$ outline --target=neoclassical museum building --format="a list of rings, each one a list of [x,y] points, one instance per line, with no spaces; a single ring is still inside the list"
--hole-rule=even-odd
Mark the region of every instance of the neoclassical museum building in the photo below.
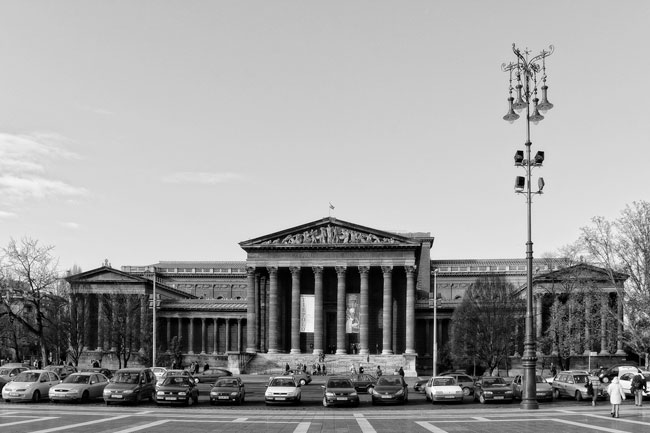
[[[431,371],[434,328],[434,305],[437,304],[437,347],[444,347],[448,340],[452,315],[468,287],[481,276],[498,275],[525,291],[526,259],[448,260],[435,258],[431,233],[396,233],[383,231],[329,217],[240,242],[240,246],[246,253],[246,261],[184,262],[168,261],[142,266],[124,266],[119,270],[108,265],[69,277],[74,319],[82,322],[83,362],[99,358],[107,365],[115,364],[115,324],[110,312],[115,295],[126,296],[141,337],[151,332],[152,296],[156,292],[156,348],[162,355],[172,350],[172,341],[179,342],[184,363],[196,361],[225,366],[238,372],[271,372],[286,365],[323,363],[332,372],[346,371],[350,365],[381,366],[386,369],[403,368],[409,376]],[[593,328],[585,326],[586,341],[595,342],[575,350],[607,358],[623,357],[622,330],[617,317],[622,317],[622,305],[616,300],[625,280],[625,275],[616,275],[614,281],[604,270],[584,264],[579,274],[601,295]],[[535,299],[536,331],[539,338],[547,328],[548,312],[553,303],[549,287],[566,278],[568,270],[557,266],[552,260],[535,261]],[[522,352],[523,330],[513,326],[513,357]],[[133,344],[142,350],[145,338],[136,338]],[[433,302],[434,288],[439,302]]]

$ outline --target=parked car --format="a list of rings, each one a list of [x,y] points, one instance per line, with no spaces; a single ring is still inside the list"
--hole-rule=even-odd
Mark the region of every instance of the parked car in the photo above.
[[[161,379],[164,374],[167,370],[167,368],[163,367],[152,367],[151,369],[156,377],[157,380]]]
[[[265,402],[267,405],[277,403],[290,403],[299,404],[301,399],[301,385],[297,383],[294,377],[289,375],[284,376],[271,377],[265,392]]]
[[[636,373],[641,371],[637,366],[630,364],[618,364],[609,368],[599,375],[600,382],[607,384],[611,382],[614,377],[619,377],[626,373]]]
[[[2,398],[7,402],[15,400],[30,400],[34,402],[40,401],[42,397],[48,397],[49,389],[60,382],[60,379],[56,373],[45,370],[26,370],[15,376],[13,380],[5,385],[2,390]]]
[[[360,374],[353,374],[348,376],[357,392],[364,392],[369,393],[371,389],[376,385],[377,379],[373,375],[365,373]]]
[[[49,365],[44,368],[46,370],[55,372],[59,377],[60,379],[64,379],[70,374],[77,372],[77,370],[74,366],[64,365]]]
[[[89,368],[85,368],[79,369],[79,372],[91,372],[103,374],[106,378],[110,380],[111,379],[113,375],[112,371],[106,368],[100,367],[91,367]]]
[[[104,388],[108,385],[109,381],[103,374],[91,372],[77,372],[69,375],[60,383],[49,388],[49,398],[51,402],[73,401],[85,403],[102,397]]]
[[[308,372],[301,370],[290,370],[288,374],[289,375],[293,376],[296,380],[301,386],[304,386],[308,384],[312,381],[312,377],[311,376]]]
[[[628,396],[632,395],[631,390],[631,384],[633,377],[638,373],[631,372],[622,374],[619,379],[621,387]],[[650,396],[650,371],[642,371],[642,374],[646,383],[646,391],[642,393],[645,398]]]
[[[198,383],[198,379],[196,379],[192,373],[188,370],[174,369],[168,369],[170,370],[165,369],[165,370],[161,377],[156,379],[156,390],[167,377],[176,376],[181,376],[188,377],[193,383]]]
[[[153,403],[155,391],[154,387],[155,383],[155,376],[150,368],[126,368],[117,371],[103,391],[103,397],[106,404],[128,402],[138,403],[142,400],[147,399]]]
[[[376,385],[368,391],[370,392],[373,405],[380,403],[399,403],[406,404],[408,401],[408,387],[404,379],[401,375],[382,375],[377,381]]]
[[[186,375],[176,375],[168,374],[157,386],[155,397],[156,405],[180,403],[189,406],[193,404],[198,404],[199,392],[197,384],[193,379]]]
[[[5,384],[11,381],[17,375],[23,371],[29,370],[27,367],[19,366],[7,367],[7,363],[0,368],[0,392],[1,392]]]
[[[474,397],[475,401],[478,401],[483,404],[492,401],[507,401],[511,402],[513,399],[513,392],[511,388],[502,377],[485,376],[475,382]]]
[[[359,396],[351,381],[348,377],[335,376],[329,378],[323,386],[323,396],[322,400],[323,406],[327,407],[333,405],[344,405],[359,406]]]
[[[463,390],[464,395],[473,395],[475,391],[475,380],[465,372],[453,371],[455,372],[446,372],[439,375],[442,376],[446,376],[453,377],[457,383]]]
[[[588,395],[587,384],[591,382],[599,398],[603,398],[607,388],[601,384],[598,378],[589,375],[584,371],[570,371],[563,371],[557,374],[552,384],[553,390],[553,398],[558,399],[561,397],[567,397],[574,398],[578,401],[592,397]]]
[[[552,385],[545,380],[542,376],[536,375],[536,400],[553,401],[553,390]],[[523,394],[523,375],[518,375],[513,378],[512,385],[511,383],[514,398],[521,399]]]
[[[218,403],[235,403],[239,405],[245,402],[245,386],[240,377],[225,377],[216,380],[210,391],[210,403],[214,405]]]
[[[462,402],[464,397],[463,389],[459,386],[454,378],[449,376],[436,376],[429,379],[425,385],[424,390],[426,400],[433,403],[441,401],[451,401]]]
[[[426,378],[422,379],[418,378],[418,379],[414,385],[413,384],[413,389],[417,392],[425,393],[425,387],[431,378]]]
[[[208,383],[212,384],[219,378],[223,377],[232,376],[232,372],[228,370],[221,368],[212,368],[202,371],[201,371],[193,376],[201,383]]]

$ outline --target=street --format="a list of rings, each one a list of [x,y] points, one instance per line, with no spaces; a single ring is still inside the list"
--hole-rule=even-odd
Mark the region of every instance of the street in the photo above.
[[[298,406],[265,406],[263,399],[265,377],[248,377],[246,381],[247,393],[246,403],[240,407],[232,406],[210,406],[207,401],[208,385],[200,385],[201,396],[199,405],[191,407],[159,407],[149,402],[136,406],[106,406],[100,401],[88,404],[20,403],[0,402],[0,431],[4,433],[93,432],[186,432],[290,432],[294,433],[339,432],[381,433],[408,432],[486,432],[584,432],[600,431],[613,432],[645,432],[650,430],[650,405],[638,409],[628,400],[621,408],[621,419],[612,419],[609,414],[609,403],[602,401],[594,408],[588,403],[565,399],[549,403],[540,403],[539,410],[529,411],[520,410],[518,402],[486,405],[474,403],[470,396],[461,404],[432,404],[424,400],[424,395],[410,390],[409,403],[405,406],[372,406],[368,395],[362,394],[360,408],[324,408],[321,403],[321,377],[304,387],[302,403]]]

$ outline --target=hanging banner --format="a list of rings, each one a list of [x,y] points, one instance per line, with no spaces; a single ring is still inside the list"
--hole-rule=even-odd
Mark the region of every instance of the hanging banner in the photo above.
[[[359,333],[359,294],[352,293],[348,293],[346,297],[346,333]]]
[[[314,333],[315,299],[314,295],[300,295],[300,333]]]

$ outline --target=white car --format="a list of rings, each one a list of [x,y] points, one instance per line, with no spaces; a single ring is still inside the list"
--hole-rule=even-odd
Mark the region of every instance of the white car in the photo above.
[[[48,397],[49,389],[60,382],[58,375],[54,372],[43,370],[27,370],[14,377],[13,381],[6,384],[2,390],[2,398],[7,402],[14,400],[30,400],[37,403],[42,397]]]
[[[167,368],[161,367],[152,367],[151,369],[153,372],[156,378],[156,380],[160,380],[163,376],[166,371],[167,371]]]
[[[627,372],[619,376],[619,382],[622,388],[626,395],[631,396],[631,384],[633,377],[637,374],[634,372]],[[644,397],[650,396],[650,371],[642,371],[642,373],[646,382],[646,391],[642,393]]]
[[[293,376],[277,376],[270,379],[265,392],[265,402],[267,405],[275,403],[290,403],[299,404],[301,399],[301,388],[300,384],[296,382]]]
[[[90,372],[74,373],[66,377],[61,383],[50,388],[49,393],[49,397],[51,402],[69,401],[73,401],[85,403],[95,399],[102,398],[104,388],[109,384],[108,380],[103,374]]]
[[[441,401],[451,401],[462,402],[464,395],[463,389],[458,385],[453,377],[445,376],[436,376],[429,379],[424,388],[426,400],[431,401],[434,403]]]

